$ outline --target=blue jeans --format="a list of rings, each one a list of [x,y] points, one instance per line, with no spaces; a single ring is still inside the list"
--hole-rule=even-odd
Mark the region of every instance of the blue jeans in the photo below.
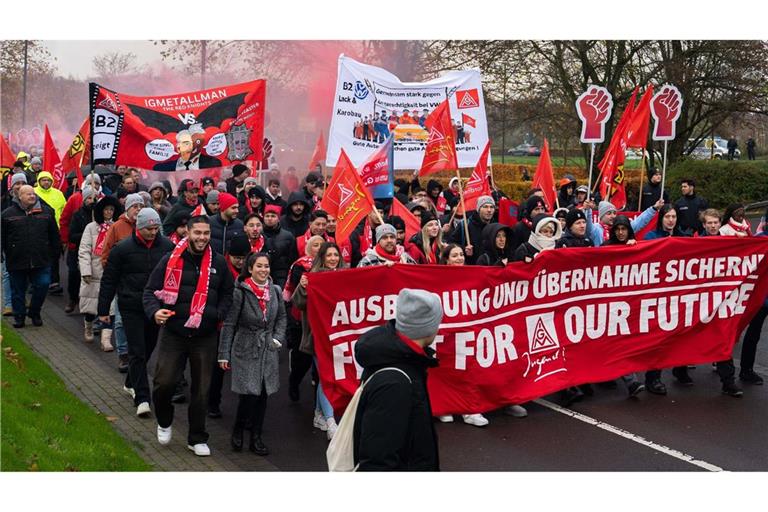
[[[40,316],[41,309],[47,294],[50,283],[51,270],[50,266],[42,268],[25,270],[15,270],[9,271],[10,282],[11,286],[12,305],[14,317],[19,318],[24,318],[28,313],[30,317],[36,317]],[[29,310],[27,312],[26,301],[26,294],[29,284],[32,288],[32,292]]]
[[[119,355],[128,354],[128,344],[127,339],[123,325],[122,318],[117,303],[117,296],[113,300],[113,309],[115,312],[113,324],[113,331],[117,353]]]
[[[316,409],[320,410],[326,419],[334,417],[334,413],[333,408],[323,391],[321,383],[318,378],[318,382],[316,394]],[[317,365],[317,360],[314,356],[314,364]]]
[[[2,263],[2,273],[3,285],[2,289],[3,299],[3,308],[12,307],[12,294],[11,290],[10,277],[6,267],[5,260]]]

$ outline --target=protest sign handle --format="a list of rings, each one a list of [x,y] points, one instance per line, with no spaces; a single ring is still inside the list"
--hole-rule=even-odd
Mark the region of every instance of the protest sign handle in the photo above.
[[[471,240],[469,236],[468,223],[468,213],[466,210],[464,199],[463,186],[461,181],[461,177],[458,167],[456,173],[458,180],[459,190],[460,196],[460,200],[464,214],[464,222],[463,222],[467,245],[471,245]]]
[[[379,225],[383,225],[385,223],[384,220],[376,207],[373,204],[373,209],[372,211],[374,212],[377,219],[379,223]]]
[[[643,178],[645,174],[645,163],[646,161],[645,150],[643,150],[642,160],[640,168],[641,174],[639,182],[638,201],[638,206],[637,211],[641,211],[642,200]]]
[[[591,147],[590,162],[588,173],[588,194],[586,199],[588,202],[591,198],[592,190],[592,174],[594,162],[595,143],[591,143]]]
[[[661,185],[660,198],[663,198],[665,183],[666,172],[667,160],[667,153],[668,141],[664,140],[664,145],[663,166],[662,173],[662,180]]]

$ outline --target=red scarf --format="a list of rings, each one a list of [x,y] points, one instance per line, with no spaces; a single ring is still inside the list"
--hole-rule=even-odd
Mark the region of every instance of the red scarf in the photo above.
[[[145,240],[141,235],[138,229],[136,229],[135,232],[137,238],[141,244],[148,248],[151,248],[153,244],[155,239],[153,239],[150,241]]]
[[[266,323],[266,318],[267,302],[270,300],[269,281],[263,286],[259,285],[250,277],[243,281],[252,292],[253,292],[257,299]]]
[[[373,243],[371,226],[370,225],[368,218],[366,218],[363,229],[363,233],[360,237],[360,252],[363,254],[374,245]]]
[[[96,256],[101,256],[104,246],[106,235],[109,229],[113,222],[111,221],[107,221],[99,225],[99,230],[95,244],[93,250],[93,254]]]
[[[398,244],[396,247],[396,251],[394,255],[390,254],[385,251],[377,244],[374,248],[375,252],[380,258],[391,261],[397,263],[401,262],[401,257],[404,252],[404,248]]]
[[[249,239],[249,242],[251,247],[251,251],[257,253],[261,252],[265,244],[265,240],[262,234],[257,239],[253,240]]]
[[[226,257],[225,257],[227,264],[228,267],[233,276],[234,279],[237,279],[239,277],[240,273],[232,264],[228,256]]]
[[[749,223],[745,220],[740,223],[736,222],[733,218],[730,218],[727,224],[737,232],[741,233],[745,233],[749,236],[752,236],[751,227]]]
[[[188,248],[189,242],[186,237],[176,245],[171,254],[166,267],[163,289],[155,291],[155,296],[167,305],[174,305],[178,299],[183,267],[182,253]],[[195,292],[191,302],[189,318],[183,326],[194,329],[199,328],[207,300],[209,285],[212,256],[212,251],[209,244],[204,251]]]
[[[301,266],[306,272],[310,271],[313,262],[313,258],[309,256],[302,256],[292,265],[289,271],[283,293],[283,297],[285,301],[290,301],[294,291],[296,287],[292,282],[292,276],[294,269],[297,265]]]
[[[183,239],[174,231],[169,237],[169,239],[172,243],[176,245],[177,244]]]

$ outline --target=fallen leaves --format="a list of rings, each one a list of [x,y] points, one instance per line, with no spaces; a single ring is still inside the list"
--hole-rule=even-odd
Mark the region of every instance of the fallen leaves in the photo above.
[[[118,418],[119,417],[113,416],[106,416],[105,419],[110,422],[114,423]]]
[[[21,370],[23,369],[23,365],[20,359],[19,354],[14,351],[12,347],[4,347],[3,350],[4,355],[7,360]]]
[[[64,418],[64,422],[65,424],[69,424],[71,420],[71,416],[67,415],[65,415]]]

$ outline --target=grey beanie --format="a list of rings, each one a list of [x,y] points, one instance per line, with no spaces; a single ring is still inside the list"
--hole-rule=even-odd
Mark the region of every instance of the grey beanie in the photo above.
[[[257,185],[258,185],[258,181],[257,178],[253,177],[248,177],[243,181],[243,185],[245,186],[250,184]]]
[[[126,196],[125,205],[125,210],[130,209],[133,205],[137,204],[143,207],[145,206],[142,196],[137,193],[133,193]]]
[[[378,226],[375,231],[376,240],[377,244],[384,235],[389,234],[396,236],[397,233],[395,228],[390,224],[383,224]]]
[[[148,191],[151,194],[152,191],[159,188],[160,189],[167,194],[165,187],[162,182],[158,181],[155,182],[154,181]]]
[[[30,164],[38,164],[42,165],[42,160],[39,156],[35,156],[30,160]]]
[[[22,172],[14,174],[13,174],[11,178],[11,187],[17,183],[21,182],[25,184],[28,184],[27,180],[26,175]]]
[[[617,211],[616,207],[611,203],[607,201],[600,201],[598,208],[598,218],[601,219],[606,214],[612,211]]]
[[[89,184],[96,183],[100,184],[101,186],[101,179],[99,175],[95,173],[91,173],[84,177],[84,184],[89,183]]]
[[[219,199],[219,191],[214,189],[209,191],[206,196],[206,202],[207,204],[214,203],[218,203]]]
[[[97,191],[95,189],[88,185],[87,185],[82,188],[81,194],[83,199],[84,200],[91,196],[95,196],[97,195]]]
[[[136,220],[136,229],[141,229],[153,226],[160,226],[161,220],[159,214],[152,208],[143,208],[138,214]]]
[[[220,191],[221,192],[226,192],[227,190],[227,186],[226,182],[221,181],[217,183],[216,189]]]
[[[480,196],[477,200],[476,206],[476,210],[478,211],[482,208],[481,207],[487,204],[489,204],[495,207],[495,202],[491,196],[483,195],[485,196]]]
[[[434,293],[424,290],[403,288],[398,295],[396,303],[396,319],[395,324],[396,330],[411,339],[418,339],[427,338],[436,334],[443,316],[443,311],[439,296]]]

